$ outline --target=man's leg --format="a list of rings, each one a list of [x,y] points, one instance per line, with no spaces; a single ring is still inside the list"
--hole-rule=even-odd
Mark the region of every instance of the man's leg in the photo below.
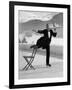
[[[46,66],[52,66],[49,64],[50,52],[50,47],[49,45],[47,49],[46,47]]]

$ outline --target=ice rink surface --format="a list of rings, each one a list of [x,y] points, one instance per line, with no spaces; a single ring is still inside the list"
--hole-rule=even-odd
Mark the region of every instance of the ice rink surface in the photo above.
[[[26,63],[26,62],[23,57],[25,55],[31,55],[31,53],[25,52],[20,52],[19,55],[20,53],[19,60],[19,79],[26,79],[39,78],[50,78],[63,77],[63,61],[64,60],[53,57],[50,57],[50,61],[51,67],[46,66],[46,61],[45,63],[46,57],[45,55],[41,55],[37,54],[36,55],[32,64],[34,66],[35,70],[34,70],[30,68],[26,71],[21,69],[24,67],[25,67]]]

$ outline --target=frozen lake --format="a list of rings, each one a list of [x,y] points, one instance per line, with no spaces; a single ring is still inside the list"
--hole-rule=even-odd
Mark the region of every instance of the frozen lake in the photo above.
[[[23,57],[24,56],[28,55],[29,56],[32,54],[28,52],[24,52],[20,51],[19,54],[19,79],[24,79],[37,78],[48,78],[61,77],[63,76],[63,61],[64,60],[53,57],[50,57],[50,63],[52,66],[51,67],[47,67],[46,65],[46,61],[44,60],[46,60],[46,56],[45,55],[41,55],[37,54],[36,55],[32,64],[34,66],[35,70],[29,68],[27,71],[21,69],[27,64]]]

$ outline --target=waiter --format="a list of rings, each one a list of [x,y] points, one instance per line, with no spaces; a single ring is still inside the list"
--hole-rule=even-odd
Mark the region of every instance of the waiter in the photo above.
[[[52,31],[54,30],[49,29],[49,25],[47,23],[46,25],[46,29],[42,30],[38,30],[37,32],[35,31],[37,33],[43,34],[43,36],[38,39],[36,45],[38,48],[46,49],[46,66],[49,66],[50,68],[51,65],[49,61],[50,55],[50,46],[51,40],[53,35],[55,38],[57,33],[55,32]]]

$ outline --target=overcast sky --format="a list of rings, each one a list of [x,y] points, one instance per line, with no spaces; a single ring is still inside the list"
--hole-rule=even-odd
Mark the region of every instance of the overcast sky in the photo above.
[[[20,23],[24,23],[30,20],[39,19],[37,20],[47,21],[52,19],[53,17],[54,16],[60,13],[56,12],[45,12],[41,11],[43,12],[38,11],[40,12],[36,11],[27,11],[19,10],[19,21]]]

